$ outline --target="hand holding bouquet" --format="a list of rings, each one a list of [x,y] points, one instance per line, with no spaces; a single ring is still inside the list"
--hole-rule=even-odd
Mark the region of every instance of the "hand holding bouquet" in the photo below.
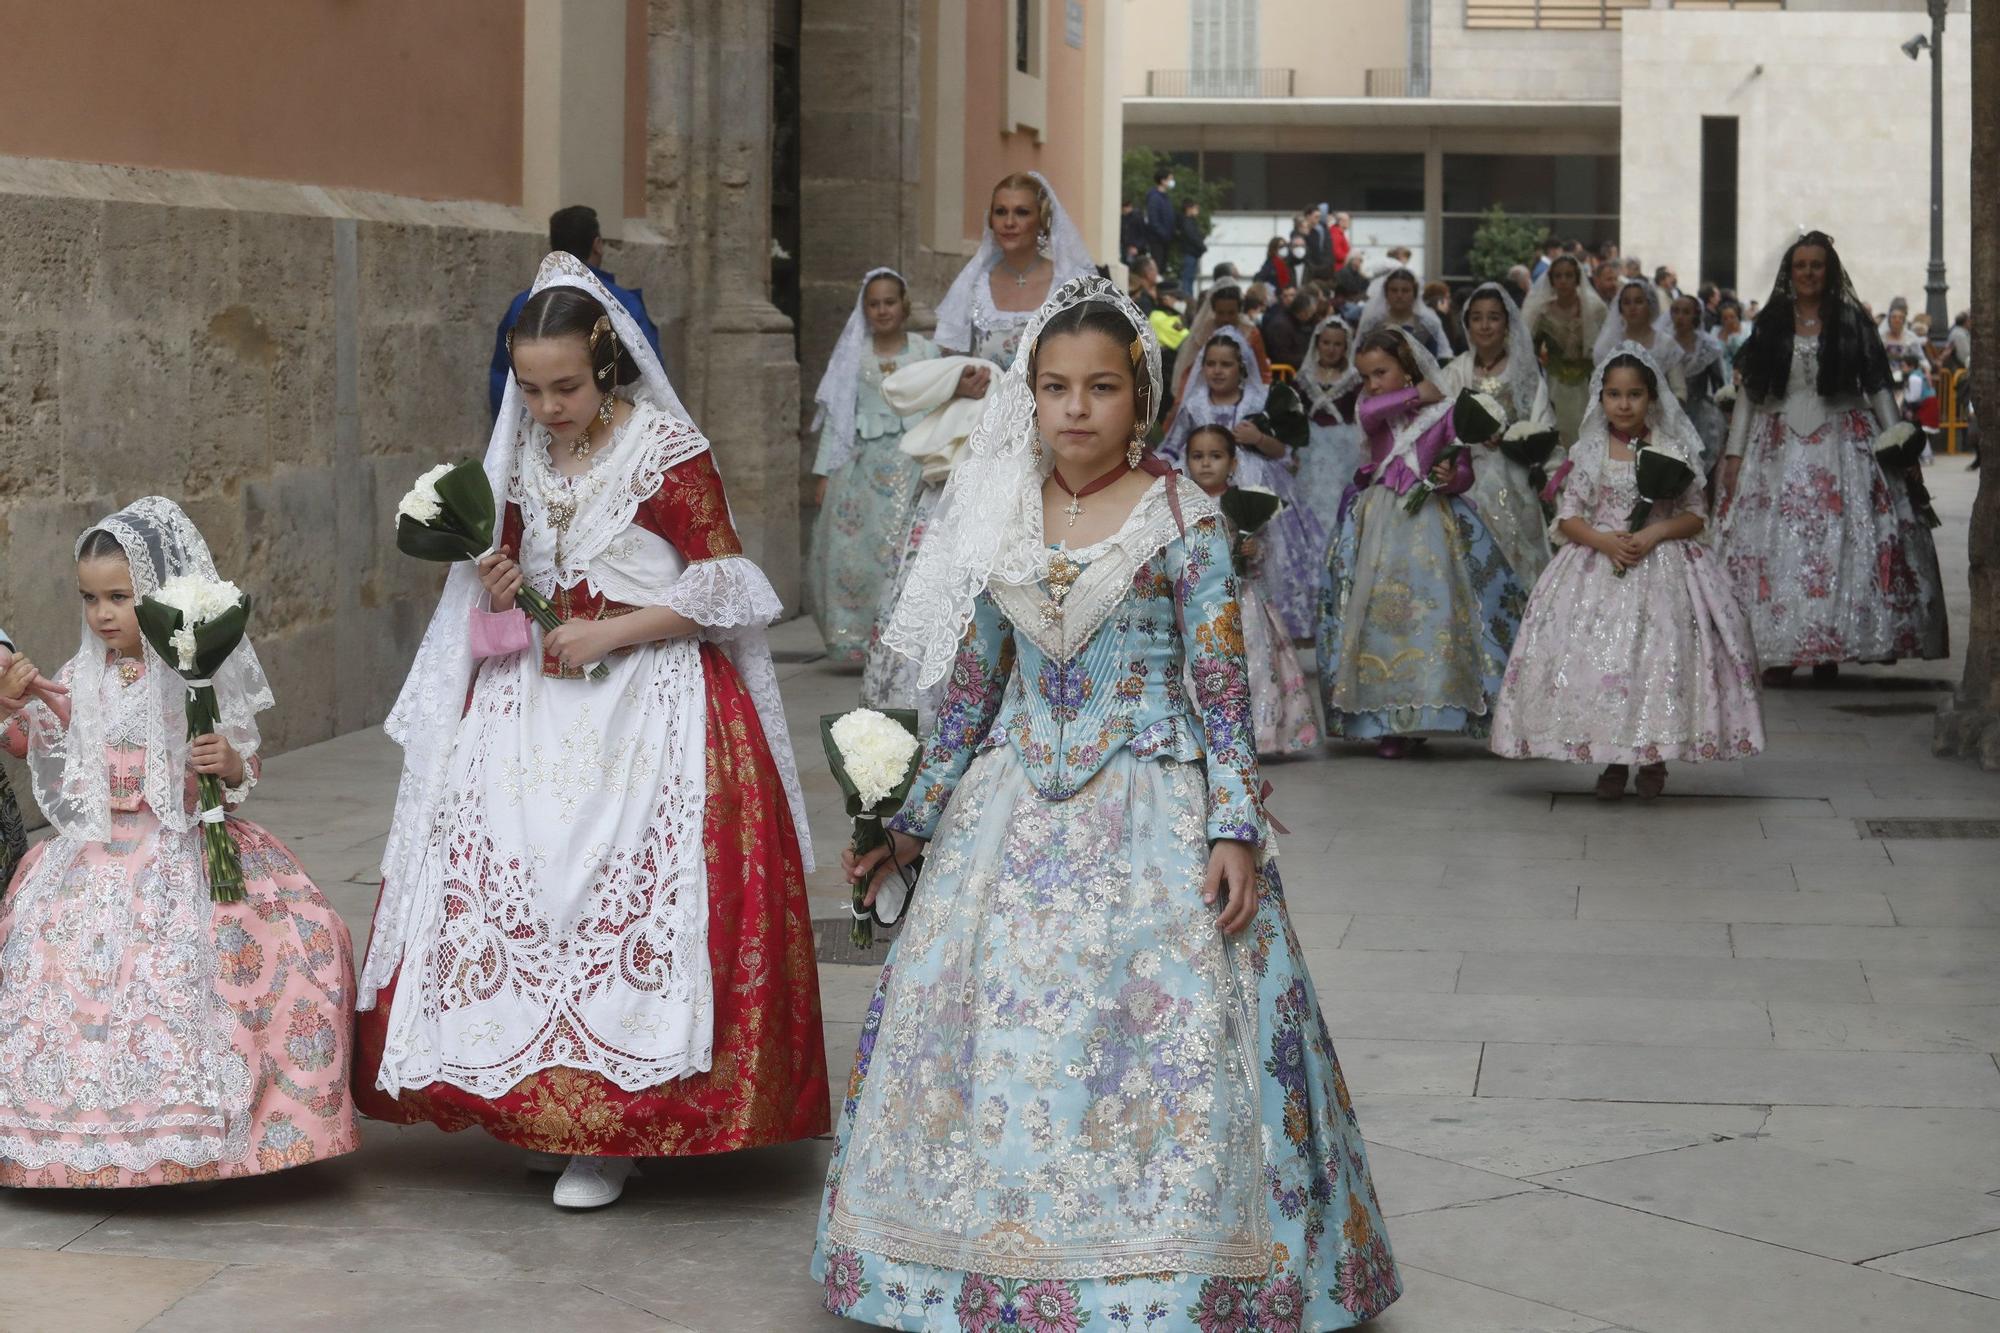
[[[1636,483],[1639,497],[1628,516],[1627,531],[1635,535],[1642,530],[1650,518],[1654,505],[1660,501],[1673,499],[1684,493],[1695,478],[1694,469],[1677,455],[1645,442],[1636,453]],[[1628,567],[1614,567],[1616,577],[1624,578]]]
[[[1927,443],[1925,433],[1915,423],[1905,421],[1894,424],[1878,436],[1874,446],[1875,457],[1886,474],[1901,474],[1914,511],[1929,528],[1938,528],[1941,524],[1922,472],[1922,456]]]
[[[421,475],[399,503],[396,540],[401,552],[419,559],[441,563],[477,560],[493,549],[497,509],[489,480],[477,459],[455,464],[439,464]],[[516,592],[517,604],[547,633],[563,623],[547,599],[525,583]],[[601,661],[588,674],[592,680],[605,679],[610,668]]]
[[[155,593],[144,597],[135,611],[139,629],[156,654],[182,677],[187,690],[186,713],[189,738],[199,741],[212,734],[219,718],[219,704],[211,679],[243,639],[249,612],[248,598],[231,582],[184,575],[170,579]],[[243,900],[244,878],[237,850],[227,831],[223,789],[219,776],[204,772],[197,778],[198,806],[204,849],[204,864],[212,900],[227,903]]]
[[[1218,506],[1237,534],[1232,547],[1232,560],[1240,572],[1246,570],[1249,562],[1255,558],[1254,534],[1285,508],[1282,498],[1269,488],[1245,485],[1234,485],[1225,490],[1219,498]]]
[[[1453,405],[1451,417],[1454,439],[1440,450],[1429,471],[1410,491],[1404,503],[1405,513],[1416,516],[1442,483],[1437,478],[1440,472],[1448,473],[1470,444],[1486,444],[1497,437],[1506,421],[1505,411],[1493,396],[1475,390],[1461,391]]]
[[[879,711],[863,708],[841,714],[821,716],[820,725],[823,746],[835,779],[844,794],[847,814],[853,821],[851,849],[857,859],[890,842],[884,822],[902,807],[915,777],[919,750],[916,713],[910,710]],[[910,867],[897,867],[905,874],[883,879],[872,908],[863,905],[868,889],[867,876],[853,884],[851,942],[858,948],[872,947],[874,926],[894,927],[906,910],[915,879]]]

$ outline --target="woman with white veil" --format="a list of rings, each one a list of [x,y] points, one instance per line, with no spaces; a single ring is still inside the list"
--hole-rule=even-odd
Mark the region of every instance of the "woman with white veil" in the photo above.
[[[961,1332],[1135,1328],[1133,1312],[1165,1312],[1161,1328],[1267,1329],[1347,1329],[1381,1313],[1401,1292],[1355,1114],[1286,909],[1258,775],[1238,604],[1222,514],[1200,487],[1142,448],[1162,395],[1158,346],[1143,315],[1112,284],[1091,276],[1060,287],[1035,322],[950,484],[888,635],[929,682],[951,680],[946,706],[888,847],[847,863],[851,880],[875,884],[928,846],[921,876],[869,1006],[832,1149],[811,1270],[834,1314],[880,1327]]]
[[[1600,365],[1621,344],[1629,342],[1645,350],[1663,373],[1670,373],[1680,362],[1680,349],[1674,341],[1670,314],[1658,288],[1642,276],[1628,276],[1621,281],[1611,302],[1608,316],[1598,334],[1593,351],[1595,362]]]
[[[1534,283],[1521,309],[1522,321],[1543,364],[1560,441],[1567,448],[1577,439],[1588,404],[1588,387],[1595,363],[1595,343],[1608,315],[1607,306],[1591,284],[1586,281],[1578,260],[1565,254],[1554,259]]]
[[[1881,436],[1901,421],[1879,332],[1866,317],[1829,236],[1814,230],[1786,249],[1772,291],[1735,363],[1742,382],[1717,479],[1718,546],[1748,612],[1768,684],[1781,684],[1799,667],[1810,667],[1816,680],[1832,682],[1842,662],[1948,657],[1948,627],[1935,547],[1927,525],[1915,514],[1901,470],[1886,471],[1874,453]]]
[[[1720,563],[1700,540],[1707,512],[1700,437],[1668,388],[1656,359],[1635,343],[1616,346],[1592,378],[1592,404],[1574,450],[1557,522],[1565,542],[1536,586],[1515,642],[1494,719],[1492,749],[1502,756],[1607,765],[1596,787],[1600,800],[1619,800],[1636,765],[1638,793],[1649,800],[1663,791],[1667,761],[1691,763],[1742,758],[1761,752],[1765,740],[1758,695],[1757,660],[1749,625]],[[1633,531],[1641,448],[1670,455],[1689,467],[1691,477],[1679,494],[1652,496],[1651,514]]]
[[[1500,404],[1508,427],[1518,424],[1555,427],[1549,392],[1526,323],[1505,286],[1489,281],[1474,289],[1463,306],[1463,320],[1470,346],[1442,369],[1441,383],[1449,397],[1470,389],[1488,394]],[[1481,445],[1467,499],[1479,511],[1493,537],[1525,586],[1532,587],[1551,555],[1539,488],[1531,482],[1528,465],[1507,458],[1500,450],[1500,436]],[[1547,467],[1552,474],[1562,459],[1552,456]]]
[[[1299,393],[1310,424],[1310,443],[1299,459],[1298,482],[1301,499],[1326,533],[1337,527],[1341,499],[1365,459],[1365,443],[1355,412],[1362,385],[1353,361],[1355,338],[1351,328],[1338,314],[1329,314],[1315,326],[1308,341],[1308,351],[1292,382]]]
[[[938,355],[930,340],[905,328],[910,311],[906,281],[892,268],[874,268],[865,275],[815,396],[819,407],[819,443],[813,469],[822,481],[806,572],[809,605],[831,661],[848,666],[861,664],[881,597],[893,581],[903,550],[910,511],[922,483],[920,462],[899,448],[908,421],[883,398],[883,380],[899,369]]]
[[[531,1164],[562,1172],[554,1202],[581,1209],[614,1202],[639,1157],[713,1153],[816,1136],[829,1125],[824,1050],[804,874],[811,864],[803,802],[764,629],[781,608],[765,576],[742,553],[713,453],[623,306],[571,255],[547,257],[509,340],[514,369],[484,461],[506,520],[495,552],[454,569],[386,729],[405,753],[362,990],[355,1094],[368,1116],[481,1130],[536,1154]],[[515,607],[524,582],[549,599],[565,623],[543,635]]]
[[[1370,282],[1368,298],[1357,325],[1357,335],[1364,338],[1378,327],[1405,328],[1438,361],[1443,362],[1453,356],[1449,337],[1438,314],[1419,301],[1421,286],[1415,274],[1407,267],[1397,267],[1377,276]]]
[[[993,188],[981,246],[960,271],[937,310],[936,344],[945,354],[976,357],[991,365],[965,368],[957,391],[960,397],[984,398],[996,373],[1012,366],[1023,332],[1050,292],[1067,281],[1096,271],[1086,243],[1045,177],[1033,171],[1006,176]],[[882,596],[865,656],[861,698],[865,707],[918,709],[924,733],[930,731],[942,690],[919,691],[908,661],[884,645],[881,637],[900,595],[946,479],[926,482],[911,509],[896,578]]]
[[[125,1188],[265,1174],[354,1151],[360,1144],[348,1073],[354,967],[347,928],[283,843],[236,813],[260,778],[258,714],[275,703],[255,648],[247,635],[210,681],[220,710],[215,732],[188,738],[185,680],[138,631],[137,604],[175,578],[218,579],[206,541],[175,502],[153,495],[98,521],[75,544],[82,642],[67,665],[31,699],[8,698],[5,746],[26,765],[54,835],[27,854],[0,908],[0,1185],[36,1188]],[[245,874],[241,901],[213,901],[204,864],[202,815],[195,809],[197,771],[224,783],[226,828]],[[7,678],[40,679],[25,660]]]
[[[1701,327],[1701,304],[1693,294],[1682,294],[1670,302],[1671,334],[1678,355],[1668,374],[1668,385],[1696,429],[1702,444],[1700,471],[1705,478],[1712,473],[1721,456],[1727,431],[1727,419],[1714,396],[1729,380],[1727,355],[1720,339]]]

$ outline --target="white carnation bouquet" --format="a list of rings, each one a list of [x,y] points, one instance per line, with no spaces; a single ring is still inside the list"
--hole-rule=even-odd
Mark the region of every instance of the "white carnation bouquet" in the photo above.
[[[859,709],[821,717],[822,742],[834,777],[844,794],[847,814],[853,821],[851,847],[857,858],[890,843],[884,822],[902,807],[915,777],[920,746],[915,711]],[[857,948],[872,947],[874,926],[892,927],[902,918],[915,883],[915,867],[898,867],[898,875],[884,880],[871,909],[862,906],[868,888],[865,880],[854,885],[851,911],[855,919],[849,936]]]
[[[141,633],[161,660],[183,677],[187,692],[186,715],[190,738],[212,733],[221,712],[211,679],[243,640],[249,613],[249,600],[233,582],[182,574],[166,581],[156,592],[143,598],[135,613]],[[244,878],[237,850],[227,831],[224,796],[220,778],[212,774],[200,774],[197,783],[205,868],[212,901],[237,902],[244,898]]]
[[[1739,391],[1734,383],[1729,383],[1717,390],[1713,396],[1714,404],[1726,412],[1733,408],[1737,400]]]

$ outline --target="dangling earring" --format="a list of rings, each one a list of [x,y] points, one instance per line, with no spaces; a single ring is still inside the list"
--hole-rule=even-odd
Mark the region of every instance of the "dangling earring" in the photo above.
[[[1038,234],[1037,241],[1038,256],[1047,257],[1051,251],[1051,233],[1047,230],[1043,230]]]
[[[1034,461],[1038,463],[1043,460],[1044,454],[1043,446],[1038,433],[1034,437],[1031,449],[1031,455]]]
[[[1126,459],[1128,470],[1136,469],[1140,464],[1144,448],[1143,441],[1135,426],[1134,434],[1128,444]]]
[[[596,416],[600,423],[607,427],[611,426],[614,418],[615,398],[611,393],[607,393],[602,397]]]

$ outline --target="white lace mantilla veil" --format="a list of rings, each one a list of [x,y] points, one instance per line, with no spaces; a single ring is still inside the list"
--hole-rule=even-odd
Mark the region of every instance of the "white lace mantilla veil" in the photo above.
[[[1000,250],[989,221],[978,250],[960,271],[937,308],[937,320],[933,340],[948,352],[964,354],[972,351],[972,318],[978,284],[987,280],[1000,259]],[[1073,279],[1094,272],[1095,264],[1084,238],[1067,213],[1051,184],[1038,172],[1028,173],[1039,185],[1052,217],[1045,251],[1053,266],[1051,291]]]
[[[359,980],[358,1008],[369,1009],[401,963],[413,914],[420,906],[410,887],[420,883],[447,777],[455,735],[476,668],[470,645],[470,617],[485,595],[473,561],[454,564],[402,690],[383,727],[404,750],[404,766],[382,863],[384,883],[368,955]],[[601,464],[629,470],[627,482],[604,492],[610,506],[603,515],[580,514],[564,550],[565,564],[576,575],[628,526],[638,505],[653,494],[667,468],[709,450],[709,443],[692,421],[636,322],[579,258],[557,251],[542,260],[531,291],[561,286],[583,289],[602,307],[639,371],[639,380],[616,390],[621,397],[664,413],[682,428],[671,432],[664,452],[628,428]],[[672,608],[698,622],[734,664],[752,698],[784,784],[806,870],[814,866],[802,790],[764,627],[782,610],[764,577],[740,578],[728,568],[740,561],[727,559],[691,564],[672,588]],[[497,500],[505,503],[522,451],[539,439],[516,381],[510,374],[483,463]]]
[[[1029,369],[1042,330],[1057,313],[1090,301],[1115,305],[1142,342],[1145,374],[1155,386],[1161,385],[1160,349],[1148,321],[1118,286],[1094,274],[1065,282],[1052,293],[1024,331],[1020,351],[991,394],[992,399],[937,504],[902,597],[897,602],[883,638],[890,648],[915,662],[921,687],[942,681],[957,652],[979,595],[992,582],[1027,584],[1040,578],[1048,556],[1041,543],[1041,487],[1053,460],[1035,461],[1032,446],[1037,437],[1036,409]],[[1140,426],[1147,430],[1153,425],[1161,393],[1155,388]]]
[[[865,308],[867,286],[880,277],[893,277],[907,294],[908,284],[899,272],[889,267],[870,268],[861,281],[854,306],[837,341],[814,396],[818,407],[812,428],[817,431],[823,424],[830,432],[835,451],[828,471],[834,471],[852,458],[857,406],[857,384],[863,350],[871,335]]]
[[[106,686],[116,675],[106,648],[80,612],[81,645],[56,678],[70,688],[71,721],[65,729],[51,709],[37,699],[25,710],[28,733],[27,764],[37,802],[54,827],[71,845],[108,840],[111,835],[110,789],[105,747],[120,719],[107,713]],[[153,595],[169,579],[189,575],[212,581],[218,577],[208,545],[184,511],[171,499],[149,495],[98,521],[77,540],[78,553],[91,531],[109,531],[127,557],[135,596]],[[185,833],[198,822],[186,799],[188,752],[185,687],[181,676],[160,658],[141,635],[141,650],[147,669],[137,689],[144,689],[143,722],[146,753],[142,792],[148,805],[166,829]],[[220,713],[217,731],[249,762],[261,746],[256,714],[275,705],[273,694],[248,633],[212,679]],[[46,854],[39,869],[60,875],[72,858]]]
[[[1417,289],[1417,297],[1413,301],[1412,312],[1425,329],[1434,346],[1449,346],[1441,320],[1421,299],[1422,284],[1408,268],[1398,267],[1377,276],[1369,282],[1368,297],[1356,327],[1356,336],[1361,337],[1387,321],[1389,314],[1385,291],[1387,281],[1395,277],[1407,278]]]
[[[1622,279],[1613,300],[1607,308],[1607,316],[1593,347],[1593,359],[1601,363],[1618,346],[1628,341],[1624,319],[1619,307],[1626,288],[1637,287],[1642,291],[1648,303],[1656,349],[1678,345],[1674,343],[1671,316],[1656,287],[1647,279],[1640,277],[1627,277]]]
[[[1581,263],[1573,259],[1567,261],[1575,266],[1578,273],[1578,297],[1586,348],[1594,349],[1596,341],[1610,314],[1609,309],[1590,283]],[[1522,319],[1532,339],[1534,328],[1545,312],[1554,306],[1556,295],[1550,277],[1554,269],[1553,264],[1533,281],[1528,297],[1521,304]]]
[[[1651,370],[1660,389],[1654,394],[1646,416],[1647,445],[1672,454],[1699,472],[1703,448],[1698,432],[1667,385],[1667,375],[1652,352],[1635,342],[1625,341],[1615,345],[1598,362],[1590,381],[1588,405],[1579,431],[1578,446],[1594,441],[1600,448],[1606,447],[1609,427],[1602,405],[1603,384],[1609,362],[1620,356],[1632,356]]]
[[[1523,420],[1532,412],[1544,387],[1539,360],[1525,315],[1516,305],[1511,293],[1500,283],[1489,281],[1481,284],[1465,297],[1461,309],[1468,312],[1474,300],[1496,294],[1501,301],[1507,322],[1507,360],[1505,372],[1500,378],[1506,383],[1514,409],[1514,420]],[[1479,380],[1476,350],[1469,347],[1462,355],[1471,374],[1468,381],[1476,386]]]
[[[1354,354],[1359,338],[1352,326],[1338,314],[1324,316],[1313,328],[1309,337],[1304,362],[1295,372],[1294,382],[1308,390],[1306,408],[1309,414],[1319,411],[1336,411],[1334,401],[1360,383],[1360,375],[1354,364]],[[1322,383],[1318,377],[1321,372],[1318,362],[1318,341],[1322,332],[1333,325],[1341,328],[1348,333],[1347,365],[1332,381]]]

